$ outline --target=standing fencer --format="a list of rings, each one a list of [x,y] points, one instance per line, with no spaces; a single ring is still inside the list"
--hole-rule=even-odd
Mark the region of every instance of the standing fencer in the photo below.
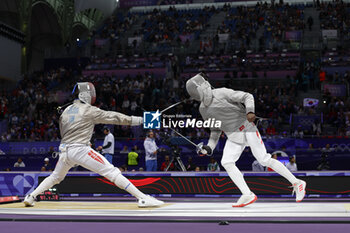
[[[125,190],[138,199],[138,207],[145,207],[158,206],[165,203],[141,192],[126,178],[121,174],[120,170],[109,163],[107,159],[90,147],[90,141],[95,124],[105,124],[128,125],[134,126],[142,124],[143,117],[129,116],[116,112],[102,110],[92,105],[96,99],[96,92],[93,84],[88,82],[81,82],[76,84],[73,94],[77,86],[79,92],[78,97],[75,101],[64,110],[60,117],[59,122],[61,137],[61,141],[59,149],[59,160],[52,174],[43,180],[37,188],[30,194],[26,196],[24,202],[25,206],[33,206],[36,196],[40,194],[54,185],[60,183],[65,177],[68,172],[73,166],[78,165],[82,166],[105,177],[114,183],[120,188]]]
[[[193,77],[187,81],[186,86],[187,91],[193,99],[201,102],[199,108],[200,113],[204,120],[211,118],[221,121],[221,127],[216,129],[212,128],[208,144],[202,147],[202,149],[199,153],[211,155],[217,144],[222,131],[226,134],[227,140],[225,145],[221,162],[231,179],[239,189],[242,194],[238,201],[232,207],[242,207],[250,204],[256,201],[257,197],[249,188],[244,179],[242,174],[235,164],[239,158],[246,145],[250,146],[252,153],[261,165],[269,167],[287,179],[293,186],[293,193],[296,192],[296,201],[299,202],[304,198],[305,192],[306,182],[296,178],[282,163],[275,159],[271,159],[271,155],[267,152],[258,130],[254,123],[255,115],[254,96],[248,93],[225,88],[212,89],[210,83],[204,79],[205,75],[201,73]]]

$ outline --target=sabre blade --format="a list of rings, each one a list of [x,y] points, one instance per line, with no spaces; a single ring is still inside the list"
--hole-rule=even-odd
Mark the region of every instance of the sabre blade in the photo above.
[[[255,117],[259,120],[268,120],[268,118],[265,118],[257,116]]]
[[[184,139],[188,142],[196,147],[197,147],[197,144],[196,144],[184,136],[182,134],[171,128],[168,129],[170,129]]]
[[[172,108],[182,103],[184,101],[181,101],[176,103],[172,105],[170,105],[170,106],[166,108],[159,112],[162,113],[170,109],[171,108]]]
[[[174,104],[169,106],[161,111],[159,112],[162,113],[178,105],[182,103],[184,101],[179,101],[181,102],[178,102]],[[141,107],[142,110],[146,112],[148,112],[148,111]]]

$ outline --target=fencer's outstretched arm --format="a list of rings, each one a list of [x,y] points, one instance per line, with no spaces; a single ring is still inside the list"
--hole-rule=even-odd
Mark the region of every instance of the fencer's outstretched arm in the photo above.
[[[105,111],[98,108],[94,106],[90,106],[87,110],[87,114],[83,115],[91,118],[94,122],[96,124],[105,124],[126,125],[132,125],[130,126],[138,125],[142,124],[142,117],[130,116],[117,112],[111,111]]]
[[[252,94],[245,92],[241,91],[237,91],[230,89],[225,88],[224,92],[226,97],[227,101],[232,102],[237,102],[245,104],[246,114],[251,113],[255,113],[255,107],[254,98]]]
[[[213,152],[216,147],[220,137],[221,133],[221,131],[219,130],[213,130],[212,128],[208,142],[208,144],[207,144],[211,149]]]

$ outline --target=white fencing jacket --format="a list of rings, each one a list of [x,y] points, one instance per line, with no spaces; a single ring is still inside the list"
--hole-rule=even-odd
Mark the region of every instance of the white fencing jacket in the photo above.
[[[215,148],[220,137],[221,131],[225,131],[224,132],[230,141],[240,144],[245,143],[245,132],[249,123],[246,116],[249,112],[253,113],[255,112],[254,101],[254,97],[249,93],[241,91],[235,91],[231,89],[225,88],[212,89],[213,97],[212,101],[207,107],[201,102],[199,109],[200,113],[204,120],[211,118],[221,121],[221,126],[219,129],[215,128],[214,130],[212,127],[208,145],[213,149]]]
[[[125,115],[121,113],[110,111],[105,111],[91,105],[83,103],[79,100],[75,100],[72,105],[68,106],[60,116],[59,124],[61,136],[61,144],[84,144],[89,145],[93,132],[95,124],[104,124],[127,125],[131,125],[132,121],[132,117]]]

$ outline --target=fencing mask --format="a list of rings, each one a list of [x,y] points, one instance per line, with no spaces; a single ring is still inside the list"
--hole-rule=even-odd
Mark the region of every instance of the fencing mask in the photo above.
[[[193,77],[186,82],[186,89],[190,96],[194,99],[201,102],[206,106],[209,106],[212,101],[213,96],[211,86],[209,82],[205,80],[201,74],[197,74],[197,75]]]
[[[96,93],[95,88],[93,84],[89,82],[78,82],[75,86],[73,90],[72,95],[75,91],[75,90],[77,86],[79,91],[78,98],[83,102],[89,104],[94,104],[96,100]]]

